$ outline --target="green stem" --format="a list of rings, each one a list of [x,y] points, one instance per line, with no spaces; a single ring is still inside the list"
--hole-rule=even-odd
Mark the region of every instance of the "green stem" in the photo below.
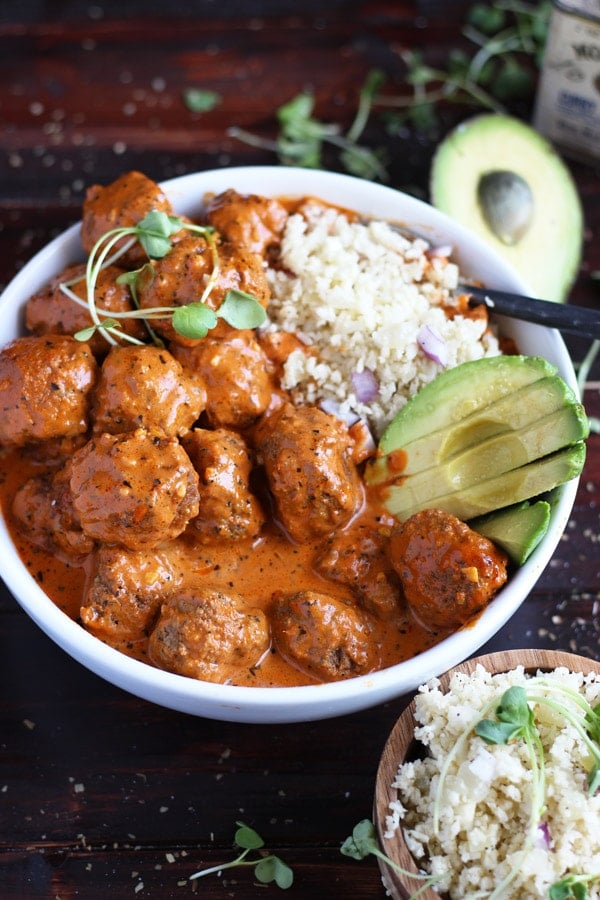
[[[227,863],[213,866],[202,870],[193,874],[189,877],[189,880],[195,880],[210,874],[218,873],[224,870],[240,866],[251,866],[257,864],[253,861],[244,861],[251,848],[247,848],[235,859]]]

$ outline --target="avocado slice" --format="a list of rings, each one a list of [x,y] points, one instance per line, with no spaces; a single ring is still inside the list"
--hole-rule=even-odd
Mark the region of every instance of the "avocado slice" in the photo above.
[[[538,500],[532,503],[527,501],[474,519],[468,523],[471,528],[505,550],[512,561],[517,565],[522,565],[542,540],[548,529],[551,513],[551,505],[546,500]]]
[[[584,439],[588,433],[588,422],[580,404],[570,404],[530,423],[520,430],[506,430],[466,449],[435,465],[408,477],[401,477],[394,485],[395,502],[410,506],[417,504],[422,508],[436,505],[435,501],[437,497],[470,488],[494,476],[503,475]]]
[[[468,444],[469,418],[482,411],[484,419],[471,418],[475,430],[471,442],[480,440],[483,435],[484,421],[491,404],[508,397],[508,406],[515,412],[511,399],[515,392],[542,379],[556,377],[557,369],[542,357],[507,355],[468,361],[441,373],[413,396],[397,414],[381,436],[376,459],[366,468],[365,477],[368,483],[375,484],[401,474],[408,474],[412,462],[408,455],[411,444],[419,451],[414,458],[426,452],[424,448],[419,448],[417,442],[436,434],[431,440],[434,446],[450,441],[459,427],[463,430],[460,440],[456,439],[457,449]],[[415,471],[427,467],[425,463],[415,461]],[[494,427],[493,434],[501,429]]]
[[[478,234],[501,254],[522,277],[532,295],[555,301],[564,301],[580,265],[583,242],[583,217],[581,201],[569,169],[547,140],[525,122],[507,115],[487,113],[478,115],[457,126],[439,145],[434,155],[430,176],[430,194],[433,205]]]
[[[507,356],[486,358],[462,364],[442,373],[405,404],[382,437],[376,458],[365,467],[365,481],[395,518],[402,520],[425,508],[440,508],[465,521],[535,497],[579,475],[585,459],[585,440],[589,433],[589,421],[573,390],[557,373],[556,368],[540,357]]]
[[[545,377],[518,389],[461,420],[452,427],[434,431],[404,445],[402,451],[405,464],[401,472],[403,476],[412,475],[451,460],[471,447],[477,447],[476,464],[487,447],[494,449],[489,439],[509,432],[518,432],[532,425],[533,410],[541,421],[555,412],[575,407],[584,423],[576,439],[583,437],[587,421],[573,391],[567,383],[557,375]],[[378,475],[385,474],[384,460],[378,460],[379,466]],[[494,464],[490,458],[487,464]]]
[[[426,508],[441,509],[464,521],[540,495],[578,476],[581,472],[585,459],[585,443],[582,441],[519,467],[454,491],[449,491],[442,486],[440,494],[424,500],[403,489],[403,485],[393,483],[380,488],[380,496],[388,510],[401,521]]]

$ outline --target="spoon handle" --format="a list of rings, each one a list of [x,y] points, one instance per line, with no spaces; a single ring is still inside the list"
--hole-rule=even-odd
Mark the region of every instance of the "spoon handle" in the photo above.
[[[491,311],[550,327],[589,338],[600,339],[600,310],[536,299],[516,294],[469,285],[460,285],[459,289],[470,296],[468,304],[472,307],[483,304]]]

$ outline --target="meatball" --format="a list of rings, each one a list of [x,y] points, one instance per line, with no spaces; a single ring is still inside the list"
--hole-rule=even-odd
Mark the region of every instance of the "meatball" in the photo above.
[[[360,523],[344,530],[333,533],[317,551],[314,562],[314,568],[326,578],[351,588],[361,606],[378,618],[383,620],[395,617],[402,610],[402,591],[399,579],[391,564],[389,553],[390,528],[382,526],[378,529]]]
[[[115,435],[103,434],[95,437],[73,456],[71,486],[74,505],[85,533],[98,541],[118,544],[133,550],[154,547],[179,535],[199,512],[198,477],[187,455],[176,439],[139,429],[127,434]]]
[[[145,550],[134,550],[103,544],[95,554],[92,571],[87,585],[80,612],[81,621],[87,629],[109,643],[134,642],[145,639],[156,619],[161,602],[181,584],[182,574],[170,558],[168,545],[151,551]]]
[[[157,623],[149,638],[148,650],[151,661],[161,668],[200,680],[222,683],[235,683],[245,679],[251,669],[259,664],[270,645],[268,621],[261,609],[251,607],[237,594],[225,594],[214,588],[208,587],[194,591],[183,591],[163,602]]]
[[[92,320],[88,310],[64,294],[60,287],[61,283],[79,279],[76,283],[70,284],[70,290],[83,300],[86,301],[85,264],[70,267],[57,276],[41,291],[31,297],[26,304],[26,328],[35,335],[51,333],[72,335],[92,325]],[[98,273],[94,296],[97,307],[110,313],[130,311],[134,309],[128,285],[117,283],[117,278],[126,271],[116,266],[109,266]],[[146,328],[139,319],[124,318],[119,320],[121,324],[121,331],[140,340],[147,338]],[[111,346],[98,330],[88,342],[93,354],[99,359],[105,356]],[[100,314],[100,319],[106,318],[106,315]]]
[[[30,336],[15,339],[0,352],[0,391],[2,410],[0,417],[0,443],[12,446],[24,446],[29,443],[65,437],[74,437],[87,431],[91,392],[97,380],[97,364],[89,346],[68,336],[48,334],[44,336]]]
[[[181,239],[165,257],[152,261],[152,267],[142,271],[139,278],[138,299],[142,308],[183,306],[201,300],[214,267],[213,254],[207,241],[196,235],[188,235]],[[206,300],[207,306],[218,311],[228,290],[237,290],[251,295],[265,308],[271,295],[262,259],[258,255],[226,243],[218,245],[218,271],[215,283]],[[173,327],[170,317],[153,320],[153,326],[158,333],[167,340],[185,346],[193,346],[203,339],[182,337]],[[226,334],[231,327],[223,322],[211,331],[211,335]]]
[[[437,509],[427,509],[417,513],[404,522],[392,536],[390,542],[391,561],[402,582],[406,600],[416,619],[427,629],[457,629],[483,609],[506,580],[508,559],[505,553],[486,538],[478,534],[454,516]]]
[[[351,461],[351,443],[347,430],[339,420],[314,407],[295,407],[287,402],[274,412],[263,417],[255,430],[255,444],[259,461],[263,463],[276,506],[279,520],[290,536],[298,542],[304,542],[342,528],[348,524],[363,502],[362,484],[356,469]]]
[[[78,516],[74,508],[70,485],[71,465],[68,460],[61,468],[32,477],[20,487],[13,498],[12,512],[18,527],[32,543],[71,562],[80,563],[94,548],[94,540],[83,532]]]
[[[275,594],[272,612],[272,627],[274,643],[278,651],[286,661],[319,681],[333,681],[364,674],[379,667],[379,653],[371,634],[372,628],[366,615],[344,601],[325,594],[305,590],[289,595]]]
[[[246,429],[268,408],[275,390],[271,365],[251,331],[232,332],[227,339],[206,338],[195,347],[185,348],[170,346],[174,355],[186,369],[198,374],[206,386],[207,395],[205,413],[208,422],[213,428]]]
[[[250,476],[252,463],[247,446],[241,436],[227,429],[197,429],[182,438],[182,443],[200,477],[200,510],[198,516],[190,522],[194,535],[207,542],[218,540],[234,540],[247,537],[255,537],[259,532],[265,518],[259,502],[250,490]]]
[[[139,427],[171,436],[182,435],[191,428],[204,408],[207,393],[199,376],[191,372],[185,372],[179,362],[165,349],[145,345],[113,348],[102,365],[96,391],[93,412],[93,428],[96,433],[105,432],[115,434],[132,431]]]
[[[171,215],[173,211],[169,200],[158,185],[140,172],[132,171],[122,175],[107,186],[94,185],[89,187],[84,198],[81,231],[81,238],[84,250],[89,254],[98,240],[110,230],[137,225],[149,212],[156,210]],[[122,262],[129,267],[134,268],[147,262],[147,255],[139,243],[135,243],[122,258]],[[116,250],[130,239],[129,235],[117,244]]]
[[[232,189],[212,197],[207,206],[207,216],[209,223],[215,227],[225,239],[243,247],[252,252],[264,255],[269,246],[279,243],[288,215],[286,209],[278,200],[255,195],[241,195]]]

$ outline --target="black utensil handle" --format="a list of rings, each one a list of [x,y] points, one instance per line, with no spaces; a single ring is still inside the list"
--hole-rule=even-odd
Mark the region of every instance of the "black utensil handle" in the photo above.
[[[536,299],[506,292],[462,284],[459,289],[470,295],[469,303],[471,307],[483,304],[491,311],[554,328],[566,332],[594,339],[600,339],[600,310]]]

